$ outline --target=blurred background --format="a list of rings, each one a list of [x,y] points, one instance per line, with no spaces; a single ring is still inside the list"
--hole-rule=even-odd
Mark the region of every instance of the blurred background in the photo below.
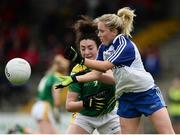
[[[5,133],[12,126],[17,123],[36,129],[36,125],[29,113],[36,97],[38,83],[48,68],[55,54],[62,54],[63,56],[65,46],[68,44],[74,44],[74,34],[72,28],[73,23],[78,19],[79,15],[87,15],[94,18],[106,13],[116,13],[118,9],[123,7],[128,6],[135,10],[136,16],[134,24],[135,28],[133,32],[133,40],[139,48],[142,55],[144,65],[147,71],[151,73],[161,89],[167,104],[172,119],[173,125],[177,126],[180,122],[180,50],[180,4],[179,0],[96,0],[25,0],[0,0],[0,133]],[[31,64],[32,72],[31,77],[28,83],[22,86],[12,86],[5,77],[4,70],[7,61],[16,57],[20,57],[26,59]],[[66,90],[60,94],[62,106],[61,109],[61,123],[57,125],[60,130],[60,133],[64,133],[69,122],[71,114],[66,112],[64,106],[66,94]],[[144,133],[157,133],[153,127],[147,120],[143,120],[142,124],[144,128]]]

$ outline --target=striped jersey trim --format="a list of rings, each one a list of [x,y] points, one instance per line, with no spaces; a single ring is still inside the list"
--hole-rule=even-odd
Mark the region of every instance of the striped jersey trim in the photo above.
[[[115,53],[110,56],[107,60],[111,62],[115,61],[119,56],[122,52],[126,46],[127,45],[126,40],[123,36],[120,36],[119,39],[119,44],[117,49],[116,49]]]

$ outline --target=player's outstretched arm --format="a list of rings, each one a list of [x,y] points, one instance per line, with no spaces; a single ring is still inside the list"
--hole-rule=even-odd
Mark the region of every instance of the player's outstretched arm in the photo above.
[[[83,82],[87,82],[91,81],[98,80],[98,79],[101,74],[100,72],[92,71],[83,75],[77,76],[76,75],[76,74],[69,76],[62,76],[60,77],[61,81],[62,82],[58,85],[56,85],[56,89],[65,87],[71,84],[72,83]],[[78,80],[76,79],[79,78]]]
[[[74,76],[61,76],[60,79],[61,79],[61,83],[55,86],[55,89],[63,88],[71,84],[72,83],[77,82],[76,77]]]
[[[104,83],[111,84],[115,84],[114,77],[113,79],[112,71],[110,74],[110,71],[106,73],[99,72],[99,71],[94,70],[92,71],[87,73],[83,75],[76,76],[76,74],[71,76],[61,76],[60,79],[62,80],[60,84],[58,85],[56,85],[56,89],[58,88],[62,88],[67,86],[71,84],[71,83],[84,82],[88,82],[97,80],[102,82]]]

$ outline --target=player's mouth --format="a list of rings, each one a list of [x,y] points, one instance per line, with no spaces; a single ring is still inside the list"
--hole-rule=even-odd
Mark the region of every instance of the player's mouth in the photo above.
[[[86,56],[85,58],[89,59],[93,59],[93,57],[91,56]]]

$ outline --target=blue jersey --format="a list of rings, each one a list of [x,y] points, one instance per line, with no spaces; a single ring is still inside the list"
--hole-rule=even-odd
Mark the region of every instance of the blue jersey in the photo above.
[[[116,66],[112,69],[116,82],[116,96],[120,96],[124,92],[141,92],[146,91],[153,87],[154,85],[154,80],[151,75],[151,74],[145,71],[141,58],[140,54],[135,44],[126,36],[122,34],[119,34],[113,41],[110,45],[106,46],[102,44],[100,45],[98,54],[97,59],[102,61],[107,60],[114,64]]]

